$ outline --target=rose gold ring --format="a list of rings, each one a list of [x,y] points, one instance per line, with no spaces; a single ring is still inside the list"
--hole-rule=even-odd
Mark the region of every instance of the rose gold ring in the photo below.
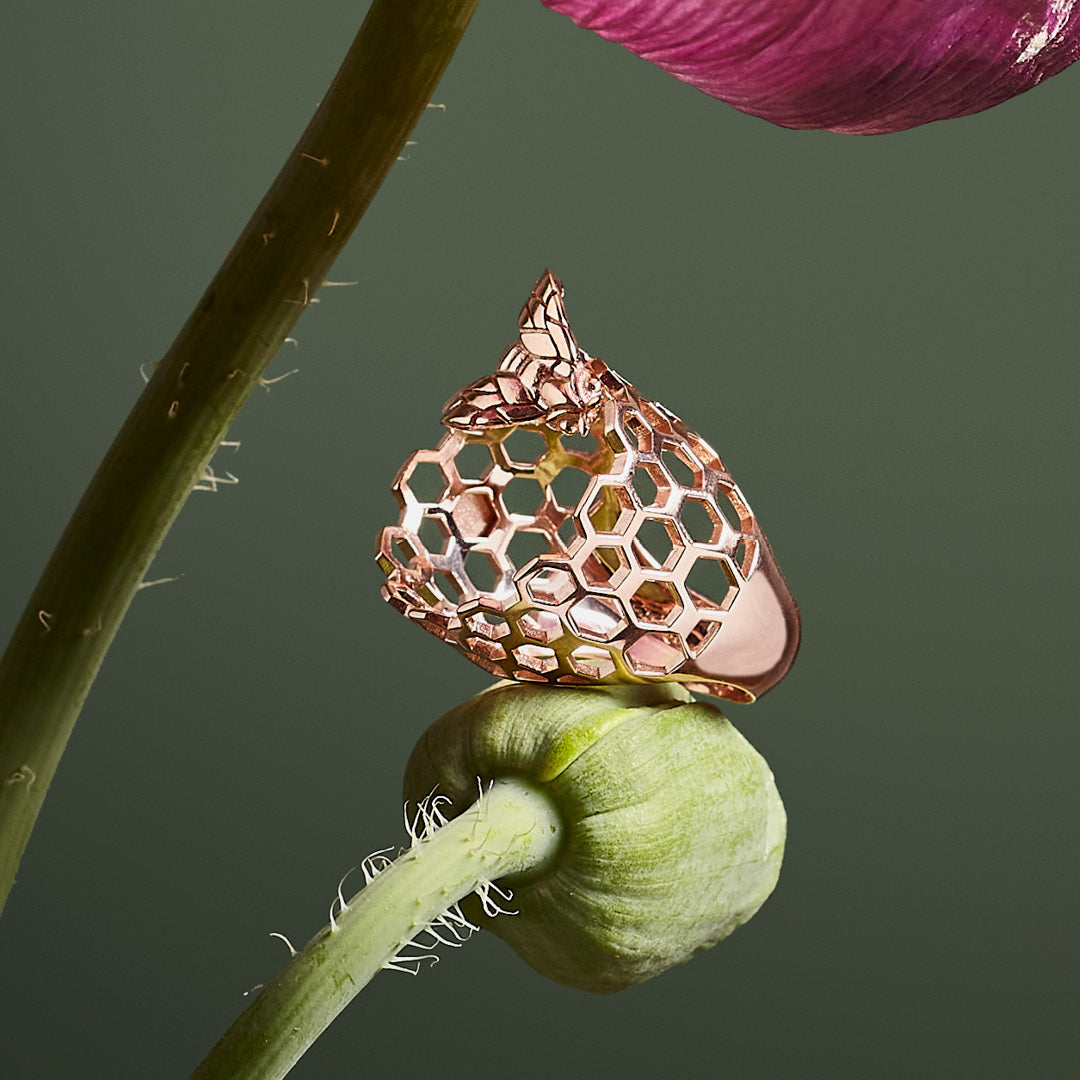
[[[414,451],[392,485],[401,516],[379,534],[377,560],[387,577],[382,596],[395,608],[496,676],[568,685],[677,680],[696,691],[739,702],[751,702],[782,679],[794,660],[800,635],[799,612],[750,506],[711,447],[661,404],[645,399],[609,366],[579,349],[567,322],[560,282],[548,271],[539,279],[521,313],[519,339],[504,353],[496,373],[471,385],[447,402],[442,419],[448,431],[435,449]]]

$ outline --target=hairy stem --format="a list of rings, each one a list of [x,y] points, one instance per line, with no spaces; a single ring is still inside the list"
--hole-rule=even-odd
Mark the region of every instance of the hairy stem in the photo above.
[[[0,666],[0,911],[8,894],[41,805],[89,688],[132,598],[170,526],[240,408],[318,287],[400,152],[458,44],[479,0],[375,0],[336,78],[303,135],[135,405],[80,502],[18,624]]]
[[[372,977],[441,914],[486,881],[543,867],[553,857],[560,841],[561,827],[557,813],[549,798],[524,779],[499,779],[471,808],[411,848],[349,900],[345,910],[296,955],[235,1022],[192,1075],[191,1080],[268,1080],[284,1076],[311,1044]]]

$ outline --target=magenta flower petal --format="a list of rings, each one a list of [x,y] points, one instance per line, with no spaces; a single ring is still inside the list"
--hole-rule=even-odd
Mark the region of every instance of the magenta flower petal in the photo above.
[[[935,120],[970,114],[1002,102],[1062,70],[1080,56],[1080,0],[543,0],[544,4],[737,109],[791,128],[821,128],[860,135],[893,132]]]

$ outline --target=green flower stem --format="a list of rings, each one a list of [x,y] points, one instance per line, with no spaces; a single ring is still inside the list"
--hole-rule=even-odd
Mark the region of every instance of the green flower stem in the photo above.
[[[479,0],[375,0],[340,70],[303,135],[135,405],[80,502],[18,624],[0,667],[0,911],[8,894],[41,805],[81,707],[120,622],[165,535],[237,413],[315,292],[401,151],[456,48]]]
[[[265,1080],[283,1077],[331,1021],[385,964],[441,914],[486,881],[541,868],[553,858],[561,837],[561,822],[551,800],[527,780],[500,779],[467,811],[409,849],[351,899],[343,912],[296,955],[235,1022],[192,1075],[192,1080]]]

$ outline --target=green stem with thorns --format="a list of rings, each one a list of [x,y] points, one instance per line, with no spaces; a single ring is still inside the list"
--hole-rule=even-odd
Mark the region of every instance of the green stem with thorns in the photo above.
[[[80,502],[18,624],[0,666],[0,911],[14,882],[19,862],[73,726],[113,637],[162,540],[237,413],[315,292],[401,151],[447,65],[479,0],[375,0],[338,74],[303,135],[135,405]]]
[[[538,869],[554,858],[563,830],[551,798],[523,779],[500,779],[469,809],[410,848],[355,895],[317,936],[264,988],[193,1073],[190,1080],[273,1080],[283,1076],[363,986],[445,911],[485,882]]]

